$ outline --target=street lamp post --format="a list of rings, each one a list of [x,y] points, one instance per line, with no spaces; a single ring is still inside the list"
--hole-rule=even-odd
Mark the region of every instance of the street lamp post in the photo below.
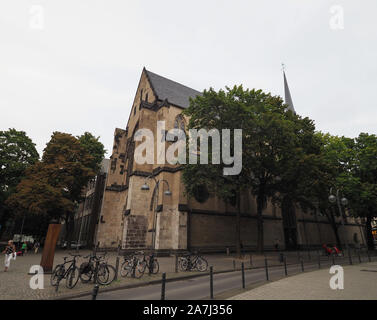
[[[349,203],[348,202],[347,198],[343,197],[340,200],[339,193],[339,189],[336,190],[336,196],[332,194],[332,189],[331,187],[329,198],[328,198],[330,203],[334,203],[336,202],[338,207],[339,213],[341,217],[341,222],[344,229],[345,231],[345,226],[343,213],[342,212],[341,205],[345,206]],[[350,250],[347,238],[347,236],[345,236],[345,242],[346,248],[349,256],[350,258]]]
[[[155,195],[155,202],[154,209],[153,232],[152,245],[152,249],[155,250],[156,234],[157,215],[157,211],[159,192],[159,187],[161,182],[165,183],[167,186],[168,190],[167,190],[163,193],[168,196],[171,196],[172,194],[170,190],[168,181],[164,179],[158,180],[156,179],[154,175],[149,175],[146,179],[144,183],[141,188],[141,190],[145,191],[149,191],[150,189],[148,183],[147,185],[147,180],[152,179],[154,180],[155,184],[154,192],[151,196]]]

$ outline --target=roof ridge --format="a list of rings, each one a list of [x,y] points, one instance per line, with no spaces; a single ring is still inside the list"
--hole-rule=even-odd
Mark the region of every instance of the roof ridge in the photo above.
[[[150,73],[154,75],[164,79],[175,83],[179,85],[187,88],[198,92],[201,93],[202,93],[201,91],[194,89],[188,86],[178,82],[174,80],[172,80],[163,76],[160,75],[145,68],[145,71],[148,73]]]

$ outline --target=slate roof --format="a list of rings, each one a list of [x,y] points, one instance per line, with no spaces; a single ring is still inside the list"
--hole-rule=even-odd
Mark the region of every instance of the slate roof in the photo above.
[[[198,95],[202,95],[202,93],[198,91],[171,80],[163,77],[145,69],[146,74],[150,81],[152,86],[155,93],[158,97],[158,99],[163,100],[167,99],[169,103],[173,104],[180,107],[185,108],[189,107],[189,97],[194,98]]]

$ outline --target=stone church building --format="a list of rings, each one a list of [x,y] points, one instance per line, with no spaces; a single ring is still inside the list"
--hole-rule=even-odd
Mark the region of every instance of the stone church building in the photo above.
[[[203,251],[225,251],[226,247],[235,248],[236,208],[219,200],[204,187],[199,189],[195,197],[189,198],[184,193],[185,188],[181,178],[182,166],[166,164],[139,164],[134,161],[135,143],[134,139],[135,133],[139,128],[149,128],[157,137],[157,121],[165,121],[166,130],[174,128],[186,129],[187,121],[180,113],[189,106],[189,99],[201,94],[200,92],[151,72],[143,68],[126,129],[116,128],[104,194],[94,241],[101,248],[143,249],[154,248],[159,251],[172,250],[194,250],[199,248]],[[269,202],[264,214],[264,238],[266,250],[271,249],[278,240],[281,248],[289,249],[319,246],[324,243],[336,243],[334,233],[326,217],[318,213],[304,213],[298,207],[285,212]],[[241,202],[241,239],[244,249],[256,249],[257,236],[256,201],[249,193],[244,193]],[[339,235],[343,242],[346,237],[350,244],[356,242],[365,243],[363,223],[359,220],[347,216],[345,228],[339,226]],[[294,111],[293,105],[286,78],[284,73],[285,100],[288,106]],[[152,174],[155,179],[145,179]]]

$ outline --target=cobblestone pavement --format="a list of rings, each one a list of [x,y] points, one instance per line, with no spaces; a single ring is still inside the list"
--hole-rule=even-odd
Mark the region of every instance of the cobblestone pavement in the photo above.
[[[299,274],[292,277],[285,278],[281,280],[264,285],[232,297],[228,300],[377,300],[377,262],[365,263],[349,266],[344,266],[344,289],[332,290],[329,284],[330,278],[334,275],[329,273],[328,267],[321,270]]]
[[[55,287],[50,286],[50,275],[44,275],[44,289],[31,289],[29,283],[32,276],[28,274],[32,265],[39,265],[41,258],[41,253],[37,254],[31,252],[12,261],[8,272],[3,272],[2,265],[0,271],[0,299],[54,299],[63,297],[69,295],[92,292],[93,284],[83,284],[79,281],[74,289],[68,289],[65,285],[65,280],[62,280],[58,293],[55,292]],[[209,265],[213,266],[214,272],[241,268],[241,262],[244,262],[245,267],[263,267],[267,257],[269,265],[281,265],[278,259],[279,252],[271,252],[264,255],[257,255],[253,253],[250,260],[250,253],[246,254],[243,259],[235,259],[232,255],[220,254],[205,255]],[[168,279],[185,276],[190,276],[200,274],[199,272],[175,272],[175,256],[168,257],[158,257],[160,268],[160,273],[152,276],[145,275],[140,279],[123,278],[119,276],[117,280],[107,287],[114,288],[129,285],[140,285],[155,280],[161,280],[161,272],[166,272]],[[299,256],[298,252],[283,253],[287,256],[287,263],[297,263]],[[68,256],[68,252],[59,250],[55,254],[54,265],[62,262],[64,256]],[[301,257],[307,261],[310,259],[316,259],[317,252],[301,252]],[[114,266],[117,256],[117,252],[108,252],[108,262]],[[83,250],[79,253],[84,256],[90,253]],[[78,266],[84,261],[81,257],[78,261]],[[1,259],[2,264],[4,257],[2,254]],[[124,261],[120,257],[120,264]],[[76,251],[72,250],[70,252],[74,253]],[[327,259],[325,256],[321,259]]]

